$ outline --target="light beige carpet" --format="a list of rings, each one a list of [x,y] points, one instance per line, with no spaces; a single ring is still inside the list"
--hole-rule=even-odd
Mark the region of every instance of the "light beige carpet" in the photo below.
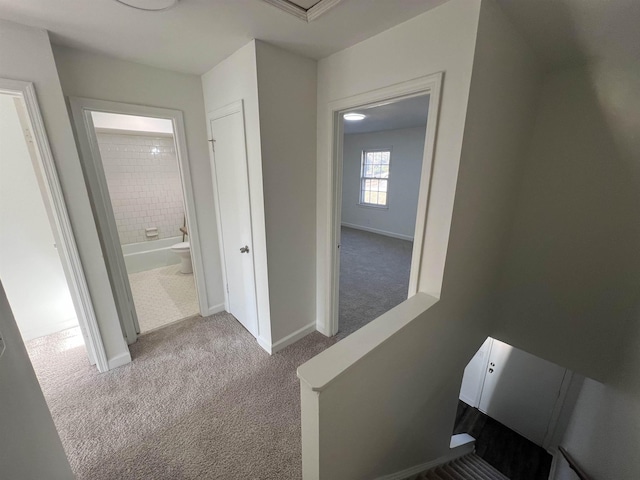
[[[298,366],[335,342],[316,332],[272,357],[259,347],[253,337],[229,314],[223,313],[210,317],[185,320],[142,336],[132,347],[133,363],[101,375],[88,364],[83,346],[78,346],[77,330],[73,329],[29,342],[27,346],[73,470],[79,480],[153,479],[301,479],[301,461],[299,383],[295,373]]]

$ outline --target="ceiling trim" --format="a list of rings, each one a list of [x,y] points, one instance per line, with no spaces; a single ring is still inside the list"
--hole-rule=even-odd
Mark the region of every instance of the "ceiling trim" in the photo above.
[[[332,8],[338,4],[343,0],[321,0],[310,8],[306,9],[288,0],[262,0],[308,23],[315,20]]]

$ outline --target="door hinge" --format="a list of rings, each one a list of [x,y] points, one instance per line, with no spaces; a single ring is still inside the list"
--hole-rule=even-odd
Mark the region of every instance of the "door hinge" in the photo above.
[[[229,287],[227,282],[226,287],[227,292],[229,295]]]

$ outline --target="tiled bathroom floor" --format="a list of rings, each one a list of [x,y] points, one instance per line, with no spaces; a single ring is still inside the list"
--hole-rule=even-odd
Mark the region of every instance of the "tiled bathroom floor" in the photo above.
[[[180,274],[178,265],[172,265],[142,272],[130,274],[129,279],[140,326],[141,334],[176,321],[198,314],[199,311],[193,274]]]

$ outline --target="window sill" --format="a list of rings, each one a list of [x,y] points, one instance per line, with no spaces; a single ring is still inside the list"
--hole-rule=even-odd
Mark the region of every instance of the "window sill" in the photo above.
[[[357,206],[359,207],[375,209],[382,210],[388,210],[390,206],[386,205],[382,205],[368,204],[358,203]]]

